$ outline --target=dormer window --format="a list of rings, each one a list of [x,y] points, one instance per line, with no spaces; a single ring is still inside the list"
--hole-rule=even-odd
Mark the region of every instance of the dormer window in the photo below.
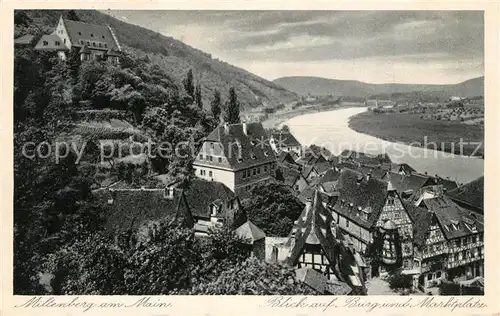
[[[266,150],[264,153],[264,154],[266,157],[270,155],[269,154]]]
[[[93,37],[95,36],[91,33],[90,36]]]
[[[173,199],[174,195],[174,188],[170,187],[168,188],[166,188],[164,192],[164,198],[171,199]]]
[[[103,39],[106,37],[103,35],[102,38]]]
[[[48,41],[43,41],[43,45],[46,46],[48,45]]]
[[[243,159],[241,157],[237,159],[238,163],[242,163],[243,161]]]
[[[60,41],[55,41],[55,46],[60,46]]]
[[[104,43],[104,47],[107,48],[108,47],[106,43]]]
[[[81,36],[83,34],[81,32],[77,32],[79,33],[77,34]]]

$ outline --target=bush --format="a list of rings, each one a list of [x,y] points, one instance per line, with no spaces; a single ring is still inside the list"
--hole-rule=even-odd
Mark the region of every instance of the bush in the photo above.
[[[413,278],[411,275],[407,275],[403,274],[399,271],[398,271],[388,277],[388,279],[389,287],[393,290],[398,290],[411,289],[413,285]]]

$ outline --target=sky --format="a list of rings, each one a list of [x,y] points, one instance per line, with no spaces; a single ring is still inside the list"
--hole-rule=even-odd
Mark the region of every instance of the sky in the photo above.
[[[106,12],[123,21],[141,26],[175,38],[227,62],[270,80],[286,76],[313,76],[336,79],[356,80],[373,83],[400,83],[449,84],[461,82],[484,74],[484,19],[482,11],[135,11],[112,11]]]

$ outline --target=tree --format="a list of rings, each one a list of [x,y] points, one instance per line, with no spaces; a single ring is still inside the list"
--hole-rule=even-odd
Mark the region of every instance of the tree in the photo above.
[[[231,87],[229,91],[229,100],[227,101],[226,112],[226,116],[225,121],[229,124],[233,124],[240,123],[240,106],[235,89],[234,87]]]
[[[222,272],[218,277],[209,282],[196,283],[193,288],[188,291],[189,294],[208,295],[298,295],[317,294],[314,290],[296,280],[293,269],[280,266],[260,261],[255,258],[250,258],[242,262],[236,264]]]
[[[80,21],[80,19],[75,11],[76,10],[69,10],[66,16],[67,19],[69,20],[76,21]]]
[[[292,192],[290,188],[283,184],[276,182],[266,184],[255,187],[251,192],[251,197],[247,201],[245,207],[248,219],[263,230],[269,236],[287,236],[293,227],[293,223],[300,215],[303,209],[303,205]]]
[[[389,287],[394,290],[411,290],[413,286],[413,277],[410,275],[402,274],[401,271],[396,271],[394,274],[390,275],[388,279]]]
[[[190,69],[187,74],[187,76],[183,81],[183,83],[185,90],[189,96],[193,99],[195,98],[195,88],[194,84],[193,73],[192,69]]]
[[[218,121],[221,113],[221,106],[222,102],[221,99],[221,95],[219,91],[215,89],[214,93],[213,98],[211,102],[211,110],[213,117]]]
[[[202,100],[201,87],[199,83],[196,87],[195,98],[196,105],[201,109],[203,109],[203,104]]]
[[[283,125],[281,128],[281,131],[287,133],[291,132],[290,131],[289,127],[287,125]]]

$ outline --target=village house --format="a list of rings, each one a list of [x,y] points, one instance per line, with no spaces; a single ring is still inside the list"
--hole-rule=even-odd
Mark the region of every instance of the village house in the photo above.
[[[437,285],[444,280],[462,281],[476,277],[484,277],[484,223],[483,216],[460,207],[440,191],[424,188],[421,192],[421,197],[407,207],[415,220],[417,227],[415,231],[414,267],[418,273],[418,286],[424,288],[429,288]]]
[[[387,153],[377,155],[360,152],[353,151],[349,150],[344,150],[338,157],[338,163],[342,164],[347,162],[370,167],[374,167],[381,166],[385,164],[390,165],[392,162],[390,158]]]
[[[264,262],[266,258],[266,251],[265,244],[266,234],[257,226],[250,221],[247,221],[235,230],[235,235],[243,240],[243,246],[247,248],[249,253],[250,253],[250,257],[254,257]]]
[[[302,154],[302,147],[296,138],[292,134],[288,132],[284,132],[280,131],[281,132],[271,132],[269,141],[271,146],[277,155],[283,152],[293,152],[299,156],[303,155]]]
[[[81,61],[102,59],[117,63],[119,62],[121,47],[114,32],[110,26],[104,26],[87,23],[79,21],[74,21],[66,19],[61,16],[55,30],[50,34],[43,34],[34,47],[35,50],[56,52],[62,60],[66,60],[69,52],[75,50],[79,53]],[[32,45],[33,41],[32,35],[26,35],[15,40],[14,42],[16,46],[28,45]]]
[[[266,133],[261,123],[248,123],[228,124],[226,123],[215,128],[204,140],[201,148],[193,164],[195,171],[195,175],[200,178],[211,181],[218,181],[223,183],[240,197],[247,197],[251,189],[257,185],[269,182],[274,178],[276,170],[276,158],[272,149],[267,140]]]
[[[334,219],[341,230],[352,239],[353,245],[358,252],[366,253],[368,246],[374,242],[374,235],[389,222],[396,227],[401,246],[402,265],[404,269],[411,268],[413,261],[413,223],[404,206],[396,190],[391,183],[374,178],[349,169],[343,169],[337,183],[339,195],[335,204],[331,207]],[[372,267],[371,275],[377,275],[386,269],[378,264]]]
[[[306,268],[310,268],[325,276],[327,280],[337,283],[342,282],[346,284],[352,289],[352,293],[358,295],[366,293],[363,271],[358,265],[355,256],[347,246],[343,242],[342,234],[337,228],[330,212],[325,208],[318,191],[312,198],[308,200],[299,218],[295,221],[294,226],[287,242],[274,248],[274,256],[276,262],[280,252],[285,252],[285,258],[284,263],[297,269]]]
[[[187,183],[173,183],[165,188],[116,188],[112,186],[93,191],[94,196],[106,203],[111,211],[107,219],[107,227],[109,231],[117,233],[137,228],[148,221],[157,221],[165,219],[180,221],[187,227],[194,228],[196,235],[206,236],[210,228],[226,225],[231,226],[238,226],[246,222],[246,216],[240,204],[238,197],[228,188],[223,184],[218,182],[195,179]]]
[[[303,191],[305,187],[307,187],[308,183],[306,179],[303,175],[299,168],[292,165],[281,164],[276,172],[276,179],[282,182],[291,188],[298,194]]]
[[[425,175],[414,173],[410,174],[402,173],[389,172],[381,179],[385,181],[390,181],[393,186],[401,197],[403,199],[409,198],[420,189],[427,186],[432,186],[437,184],[431,177]]]

